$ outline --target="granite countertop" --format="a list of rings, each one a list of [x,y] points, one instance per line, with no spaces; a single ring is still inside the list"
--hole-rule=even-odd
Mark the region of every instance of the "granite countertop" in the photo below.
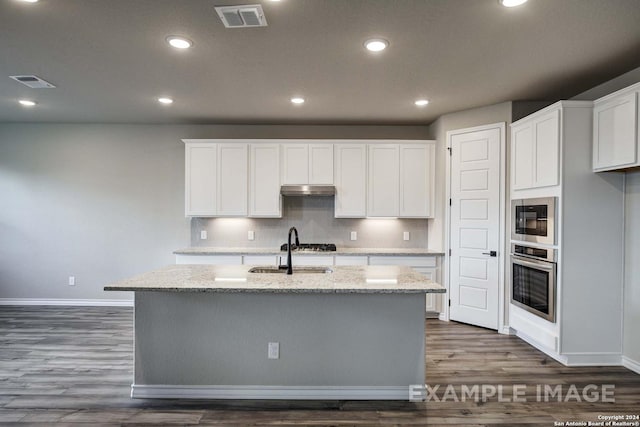
[[[155,291],[178,292],[271,293],[397,293],[445,293],[445,288],[406,266],[332,266],[333,273],[296,273],[289,275],[282,273],[248,273],[251,266],[241,265],[214,266],[210,265],[172,265],[111,284],[104,287],[104,291]]]
[[[436,251],[420,248],[342,248],[338,247],[336,251],[326,252],[300,251],[293,251],[295,255],[323,256],[340,255],[363,256],[374,256],[378,255],[395,256],[444,256],[443,252]],[[174,254],[189,255],[279,255],[286,254],[286,251],[282,251],[278,248],[245,248],[223,247],[191,247],[174,251]]]

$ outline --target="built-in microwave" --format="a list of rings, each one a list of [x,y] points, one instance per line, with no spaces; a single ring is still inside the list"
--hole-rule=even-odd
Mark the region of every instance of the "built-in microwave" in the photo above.
[[[512,200],[512,231],[511,236],[512,240],[552,245],[556,245],[556,232],[555,228],[556,222],[556,204],[557,198],[553,197],[546,198],[533,198]]]
[[[551,322],[555,322],[556,280],[556,259],[557,253],[555,249],[539,248],[516,244],[511,245],[511,303],[527,311]]]

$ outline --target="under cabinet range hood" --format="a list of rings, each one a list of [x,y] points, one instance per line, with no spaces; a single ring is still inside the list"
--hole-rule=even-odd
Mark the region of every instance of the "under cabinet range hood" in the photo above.
[[[335,186],[331,185],[282,185],[280,193],[284,196],[334,196],[336,193]]]

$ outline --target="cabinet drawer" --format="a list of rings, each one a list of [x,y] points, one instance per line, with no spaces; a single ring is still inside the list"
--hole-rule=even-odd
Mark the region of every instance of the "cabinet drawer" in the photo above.
[[[364,265],[368,265],[368,256],[335,256],[335,265],[340,266],[338,265],[347,266]]]
[[[292,255],[292,260],[293,266],[329,266],[333,265],[334,260],[334,256],[329,256],[297,255]],[[286,263],[286,253],[282,260]]]
[[[436,267],[436,257],[414,256],[369,256],[369,265],[401,265],[415,267]]]
[[[243,265],[277,265],[278,257],[274,255],[243,255]],[[284,257],[282,262],[286,262],[284,259]]]
[[[218,265],[242,265],[242,256],[238,255],[192,255],[176,254],[176,264],[195,264]]]

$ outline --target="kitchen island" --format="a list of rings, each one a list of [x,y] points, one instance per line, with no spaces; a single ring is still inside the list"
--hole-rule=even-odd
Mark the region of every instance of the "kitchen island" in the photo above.
[[[424,297],[426,293],[444,293],[444,288],[405,266],[333,266],[330,273],[249,273],[251,266],[174,265],[104,287],[108,291],[135,291],[135,370],[131,396],[144,398],[287,399],[409,399],[409,385],[425,383],[425,346]]]

